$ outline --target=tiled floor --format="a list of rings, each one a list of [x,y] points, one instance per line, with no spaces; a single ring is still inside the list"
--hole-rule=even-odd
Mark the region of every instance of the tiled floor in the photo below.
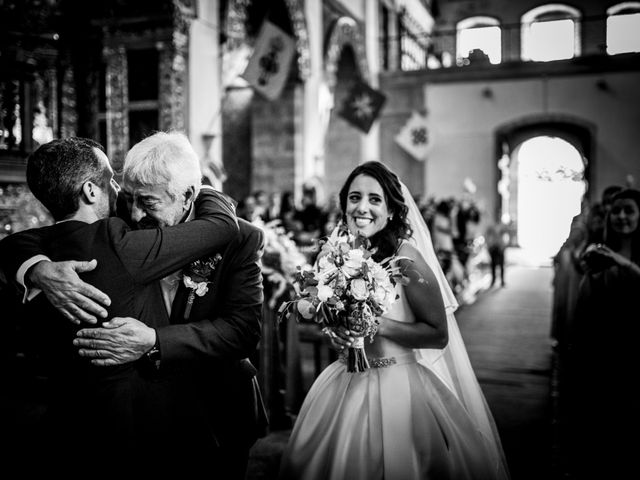
[[[550,331],[551,288],[552,270],[548,267],[521,266],[509,265],[507,273],[507,287],[482,291],[475,302],[460,309],[456,316],[476,373],[495,418],[503,443],[513,480],[541,480],[554,478],[554,460],[551,399],[552,355]],[[283,430],[274,432],[259,441],[253,448],[247,479],[252,480],[276,479],[278,461],[290,431]]]

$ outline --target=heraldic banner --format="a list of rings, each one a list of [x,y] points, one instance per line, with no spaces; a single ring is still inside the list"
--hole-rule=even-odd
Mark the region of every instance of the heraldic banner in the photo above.
[[[374,89],[362,81],[357,81],[349,92],[338,114],[351,124],[365,133],[368,133],[373,123],[377,118],[386,100],[386,96],[381,92]]]
[[[419,161],[423,161],[431,146],[427,124],[427,117],[414,111],[407,122],[395,137],[396,143],[404,150],[415,159]]]
[[[242,76],[257,91],[272,102],[279,97],[287,80],[292,60],[295,53],[295,39],[266,19],[257,38],[254,51]]]

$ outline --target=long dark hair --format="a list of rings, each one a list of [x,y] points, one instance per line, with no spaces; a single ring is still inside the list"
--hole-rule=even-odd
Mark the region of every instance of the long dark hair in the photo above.
[[[606,216],[604,236],[605,244],[615,251],[618,251],[622,240],[620,235],[611,228],[611,211],[610,209]],[[611,202],[611,206],[616,200],[623,199],[629,199],[635,202],[635,203],[640,211],[640,191],[632,188],[626,188],[613,195]],[[640,223],[632,234],[631,249],[631,260],[640,266]]]
[[[365,175],[374,179],[379,183],[383,190],[388,209],[392,216],[385,227],[370,238],[372,246],[377,247],[377,252],[373,256],[374,260],[378,261],[394,254],[402,239],[410,238],[412,231],[407,219],[408,208],[405,204],[400,181],[397,175],[379,161],[369,161],[356,167],[347,178],[339,193],[340,205],[342,212],[342,219],[346,224],[346,209],[349,189],[354,179],[359,175]]]

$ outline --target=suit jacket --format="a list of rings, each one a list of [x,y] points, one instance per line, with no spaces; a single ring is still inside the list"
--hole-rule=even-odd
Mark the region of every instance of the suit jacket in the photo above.
[[[36,254],[44,254],[53,260],[98,260],[97,269],[81,274],[83,280],[95,286],[110,296],[112,302],[108,309],[108,317],[131,316],[151,325],[168,325],[168,318],[156,280],[180,269],[183,265],[204,255],[222,251],[239,234],[233,206],[218,192],[203,190],[196,203],[197,219],[171,228],[132,231],[125,222],[118,218],[103,219],[90,224],[73,220],[12,235],[0,241],[0,261],[8,279],[13,279],[20,264]],[[141,438],[146,436],[139,419],[148,413],[143,400],[155,381],[144,360],[113,367],[97,367],[78,355],[72,341],[78,329],[86,326],[76,326],[66,319],[40,295],[26,306],[27,318],[23,319],[30,345],[41,360],[49,381],[49,402],[48,431],[57,436],[85,416],[104,443],[114,442],[122,448],[135,448]],[[63,451],[71,451],[68,445],[61,445]]]
[[[182,282],[173,301],[170,324],[157,328],[161,354],[159,376],[167,389],[160,396],[161,408],[171,413],[163,424],[154,428],[172,441],[174,448],[193,452],[221,446],[232,448],[248,448],[262,432],[266,422],[256,378],[256,370],[247,358],[256,351],[261,335],[263,292],[261,261],[264,245],[264,237],[261,229],[239,218],[239,235],[227,246],[209,279],[208,292],[202,296],[195,295],[189,316],[184,318],[190,290]],[[149,426],[151,432],[155,426]]]

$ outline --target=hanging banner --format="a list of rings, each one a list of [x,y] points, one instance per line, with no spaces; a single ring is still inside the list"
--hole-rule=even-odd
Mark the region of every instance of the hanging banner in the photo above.
[[[279,97],[287,80],[292,60],[295,53],[295,40],[270,21],[265,20],[257,39],[253,53],[242,76],[253,88],[268,99],[272,101]]]
[[[386,100],[386,96],[379,91],[374,89],[360,80],[353,86],[342,105],[342,107],[338,114],[351,124],[365,133],[368,133],[373,123],[377,118]]]
[[[398,145],[415,159],[419,161],[423,161],[431,145],[427,123],[427,117],[414,111],[407,122],[396,136],[395,140]]]

